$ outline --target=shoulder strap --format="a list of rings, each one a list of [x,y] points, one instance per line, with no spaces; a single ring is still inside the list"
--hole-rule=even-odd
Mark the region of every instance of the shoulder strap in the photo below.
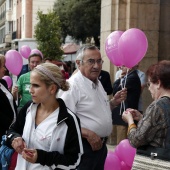
[[[169,102],[165,102],[163,108],[164,106],[164,116],[167,123],[166,135],[165,142],[165,148],[169,148],[170,150],[170,106],[169,108],[170,104],[170,97],[166,96],[163,96],[163,98],[165,98],[169,99]]]

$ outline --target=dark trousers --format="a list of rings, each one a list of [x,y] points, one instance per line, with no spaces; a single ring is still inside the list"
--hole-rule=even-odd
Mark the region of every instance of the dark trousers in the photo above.
[[[90,145],[86,139],[83,139],[83,143],[84,153],[82,157],[82,160],[78,169],[79,170],[104,170],[104,166],[105,160],[107,156],[107,151],[106,142],[103,143],[103,147],[99,150],[97,151],[93,151]]]

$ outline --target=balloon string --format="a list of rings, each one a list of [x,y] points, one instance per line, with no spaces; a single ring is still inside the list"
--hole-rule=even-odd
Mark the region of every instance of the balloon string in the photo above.
[[[125,79],[124,88],[126,88],[127,78],[129,70],[128,68],[125,76]],[[125,102],[123,100],[123,104],[124,108],[123,110],[125,111]]]
[[[122,103],[121,101],[120,113],[119,115],[123,114],[121,113],[122,107]]]
[[[126,86],[127,77],[128,73],[129,69],[128,68],[125,76],[125,78],[124,89]]]
[[[129,69],[128,68],[125,76],[125,78],[124,76],[125,82],[123,86],[122,82],[121,80],[120,84],[122,88],[122,89],[126,87],[127,77]],[[121,103],[120,112],[120,116],[125,110],[125,102],[123,100]],[[123,106],[123,112],[121,112],[122,108]]]
[[[19,105],[19,95],[17,91],[16,98],[16,103],[18,107]],[[15,86],[16,87],[18,88],[17,81],[16,79]]]
[[[125,111],[125,104],[123,100],[121,103],[120,111],[120,115],[122,114],[121,110],[122,112],[122,106],[124,111]],[[121,82],[121,86],[123,90],[123,88],[122,81]]]

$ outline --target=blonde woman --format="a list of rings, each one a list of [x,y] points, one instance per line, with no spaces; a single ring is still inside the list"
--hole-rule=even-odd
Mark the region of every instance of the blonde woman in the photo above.
[[[51,63],[44,63],[37,66],[31,71],[30,80],[31,88],[30,86],[30,91],[32,98],[33,103],[27,103],[21,110],[15,124],[12,126],[8,132],[9,139],[8,140],[11,144],[14,149],[19,153],[17,161],[16,170],[26,169],[29,170],[39,169],[43,170],[60,169],[76,169],[80,162],[83,151],[82,143],[79,120],[65,105],[62,99],[56,99],[56,95],[59,89],[66,91],[69,89],[69,86],[59,68],[59,67]]]

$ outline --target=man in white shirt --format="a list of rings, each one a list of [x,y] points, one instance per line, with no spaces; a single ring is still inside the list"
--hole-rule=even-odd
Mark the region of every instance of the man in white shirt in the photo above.
[[[69,91],[60,93],[61,97],[65,102],[67,107],[72,111],[80,118],[82,134],[83,140],[84,154],[82,162],[80,164],[79,170],[104,170],[104,165],[107,154],[107,149],[106,144],[107,136],[109,136],[112,130],[112,124],[111,111],[110,107],[113,108],[125,99],[127,94],[126,89],[120,91],[109,101],[100,81],[99,82],[98,77],[102,68],[103,60],[102,60],[100,52],[98,48],[94,46],[87,45],[81,47],[78,52],[76,63],[78,67],[78,72],[72,76],[68,81],[69,81],[71,87]]]

